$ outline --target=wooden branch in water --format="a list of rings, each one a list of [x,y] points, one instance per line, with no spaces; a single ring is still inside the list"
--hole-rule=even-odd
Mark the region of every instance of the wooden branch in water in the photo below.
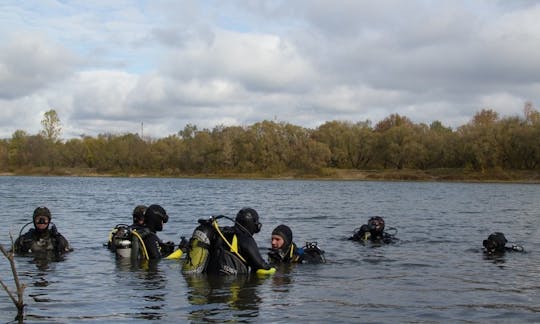
[[[0,250],[5,257],[5,258],[9,260],[10,265],[13,275],[13,277],[17,291],[17,295],[16,297],[0,277],[0,284],[6,292],[14,304],[17,308],[18,312],[18,318],[21,319],[22,317],[24,306],[24,301],[23,301],[25,285],[20,282],[16,268],[14,257],[14,247],[13,238],[11,234],[10,235],[12,246],[11,251],[7,251],[1,243],[0,246]]]

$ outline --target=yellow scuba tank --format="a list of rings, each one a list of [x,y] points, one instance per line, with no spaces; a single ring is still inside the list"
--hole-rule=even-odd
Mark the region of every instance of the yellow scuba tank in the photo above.
[[[211,239],[213,235],[212,220],[200,219],[198,221],[200,225],[196,227],[189,241],[186,257],[182,265],[182,273],[187,274],[197,274],[202,273],[205,271],[208,264],[210,251]]]

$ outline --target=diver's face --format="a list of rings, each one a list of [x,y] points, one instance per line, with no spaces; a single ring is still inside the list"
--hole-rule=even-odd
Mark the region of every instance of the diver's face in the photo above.
[[[271,245],[273,249],[281,249],[283,246],[284,245],[284,241],[282,237],[278,235],[272,235],[271,238]]]
[[[381,232],[383,229],[383,223],[378,220],[371,220],[368,225],[370,230],[370,231],[375,232]]]
[[[501,248],[497,242],[487,239],[484,243],[484,247],[486,248],[486,252],[490,253],[490,254],[498,252],[504,251],[504,248]]]
[[[35,219],[35,225],[37,230],[42,231],[47,229],[49,225],[49,219],[45,216],[37,216]]]

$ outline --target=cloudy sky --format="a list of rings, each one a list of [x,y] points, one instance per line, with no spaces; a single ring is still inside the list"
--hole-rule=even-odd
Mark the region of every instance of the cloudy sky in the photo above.
[[[537,108],[540,94],[540,2],[520,0],[447,0],[383,0],[209,1],[38,0],[34,1],[0,0],[0,138],[9,138],[18,128],[35,135],[40,129],[44,112],[55,108],[61,120],[64,138],[105,133],[139,133],[143,122],[144,136],[163,137],[175,134],[188,123],[206,129],[219,125],[249,125],[262,120],[283,121],[312,129],[330,120],[377,122],[393,113],[406,116],[418,123],[439,120],[446,126],[457,127],[469,121],[475,113],[484,108],[494,109],[502,116],[521,116],[525,101],[531,101]]]

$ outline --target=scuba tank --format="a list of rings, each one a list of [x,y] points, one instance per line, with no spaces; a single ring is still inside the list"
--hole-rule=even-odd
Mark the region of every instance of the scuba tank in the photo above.
[[[131,251],[132,245],[131,241],[132,235],[130,226],[125,224],[117,224],[111,233],[112,237],[110,241],[111,249],[115,251],[116,255],[121,258],[129,258],[131,255]]]
[[[214,230],[212,226],[213,218],[208,219],[199,219],[198,222],[200,225],[196,227],[189,241],[187,248],[186,257],[182,266],[182,273],[187,274],[199,274],[205,272],[208,264],[211,244],[214,234]]]
[[[318,242],[306,242],[305,246],[302,249],[302,253],[301,257],[302,259],[302,263],[326,263],[326,260],[324,255],[325,251],[320,249],[317,243]]]

